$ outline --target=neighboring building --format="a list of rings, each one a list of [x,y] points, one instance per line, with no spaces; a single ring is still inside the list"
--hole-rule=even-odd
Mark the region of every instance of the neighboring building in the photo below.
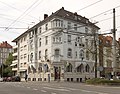
[[[48,17],[46,13],[44,16],[44,20],[40,22],[31,28],[15,39],[12,41],[17,43],[16,48],[13,48],[17,50],[14,54],[16,53],[17,61],[15,60],[17,63],[17,72],[21,75],[19,76],[24,77],[26,72],[28,75],[28,80],[35,81],[47,81],[49,77],[51,81],[59,80],[76,81],[81,81],[85,79],[86,78],[92,78],[95,76],[94,73],[95,53],[94,55],[94,36],[93,38],[94,33],[98,33],[99,27],[98,27],[92,23],[86,18],[81,16],[76,13],[74,13],[64,10],[64,8],[61,8],[61,9],[57,11]]]
[[[7,43],[7,41],[0,43],[0,65],[5,63],[7,58],[8,58],[10,52],[11,54],[12,51],[12,46],[11,45]]]
[[[100,65],[99,66],[103,67],[104,70],[100,72],[100,76],[105,76],[107,78],[111,78],[113,74],[113,45],[112,47],[113,42],[113,38],[110,36],[106,36],[100,35],[99,38],[99,63]],[[119,55],[120,57],[119,52],[120,46],[119,45],[119,41],[116,41],[116,62],[117,68],[117,72],[120,72],[120,63],[118,62],[120,62],[119,58],[117,58]]]

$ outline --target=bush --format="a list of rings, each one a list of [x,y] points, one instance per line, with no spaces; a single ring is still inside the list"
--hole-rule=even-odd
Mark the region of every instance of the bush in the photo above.
[[[90,79],[86,81],[87,84],[100,85],[120,85],[120,80],[110,80],[97,78],[92,78],[94,79]]]

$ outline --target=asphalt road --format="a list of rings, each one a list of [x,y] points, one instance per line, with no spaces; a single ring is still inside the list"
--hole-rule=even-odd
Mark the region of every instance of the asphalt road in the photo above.
[[[43,82],[0,82],[0,94],[120,94],[120,87],[116,86],[99,86],[89,85],[81,83],[76,83],[60,82],[49,82],[51,83]]]

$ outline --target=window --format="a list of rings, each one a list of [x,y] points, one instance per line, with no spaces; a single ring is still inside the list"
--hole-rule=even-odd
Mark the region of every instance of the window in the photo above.
[[[41,51],[39,51],[39,59],[41,59]]]
[[[79,53],[79,57],[82,61],[84,58],[84,51],[82,50],[81,49]]]
[[[48,50],[46,48],[45,53],[45,60],[49,59],[48,58]]]
[[[55,37],[53,37],[53,42],[55,42]]]
[[[46,36],[45,39],[45,43],[47,46],[48,42],[48,36]]]
[[[86,39],[86,47],[88,47],[88,39]]]
[[[39,47],[41,47],[41,37],[39,40]]]
[[[24,54],[24,58],[28,57],[27,56],[27,54]]]
[[[87,64],[85,68],[85,71],[88,72],[89,72],[90,68],[88,64]]]
[[[69,21],[68,24],[67,28],[70,29],[71,29],[71,23]]]
[[[26,35],[24,38],[24,41],[26,41]]]
[[[33,57],[33,53],[30,54],[30,60],[32,64]]]
[[[110,60],[106,60],[107,64],[107,67],[111,68],[112,66],[112,61]]]
[[[28,56],[28,63],[29,61],[29,54]]]
[[[61,37],[55,36],[57,37],[53,37],[53,43],[61,43],[62,40]]]
[[[37,53],[35,53],[35,60],[37,60]]]
[[[23,55],[21,55],[21,59],[23,59]]]
[[[61,21],[61,27],[63,27],[63,21]]]
[[[77,24],[74,24],[74,30],[78,31],[77,30]]]
[[[77,42],[75,42],[75,46],[77,46]]]
[[[85,33],[88,33],[88,27],[85,27]]]
[[[77,67],[77,72],[84,72],[84,67],[82,63],[81,65]]]
[[[48,24],[45,25],[45,30],[48,30]]]
[[[23,39],[22,37],[21,40],[21,44],[23,40]]]
[[[68,35],[68,41],[70,44],[71,40],[71,35]]]
[[[38,71],[39,73],[42,72],[42,63],[39,63]]]
[[[55,55],[58,55],[56,56],[60,55],[60,50],[59,49],[55,49]]]
[[[86,59],[89,60],[89,51],[86,51]]]
[[[39,35],[42,31],[42,27],[40,27],[39,30]]]
[[[72,58],[72,49],[70,47],[68,50],[68,58]]]
[[[66,68],[66,72],[72,72],[72,64],[70,63],[68,63]]]

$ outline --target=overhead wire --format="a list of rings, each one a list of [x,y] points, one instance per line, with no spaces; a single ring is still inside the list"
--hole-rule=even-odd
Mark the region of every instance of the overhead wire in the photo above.
[[[89,18],[90,19],[97,17],[105,13],[113,10],[114,9],[110,9],[106,11],[105,11],[94,16]],[[119,5],[114,8],[119,8],[120,6],[120,5]]]
[[[6,3],[2,1],[0,1],[0,3],[1,3],[7,6],[20,12],[23,12],[21,10],[16,8],[16,7],[11,6],[11,5]],[[39,19],[30,15],[27,15],[37,20],[39,20]]]
[[[36,0],[33,4],[28,7],[22,14],[18,17],[8,26],[7,27],[9,30],[9,27],[22,17],[31,7],[32,9],[32,5],[33,6],[40,0]]]
[[[78,10],[77,11],[77,12],[87,8],[96,4],[104,0],[100,0],[98,1],[93,3],[82,8]]]

